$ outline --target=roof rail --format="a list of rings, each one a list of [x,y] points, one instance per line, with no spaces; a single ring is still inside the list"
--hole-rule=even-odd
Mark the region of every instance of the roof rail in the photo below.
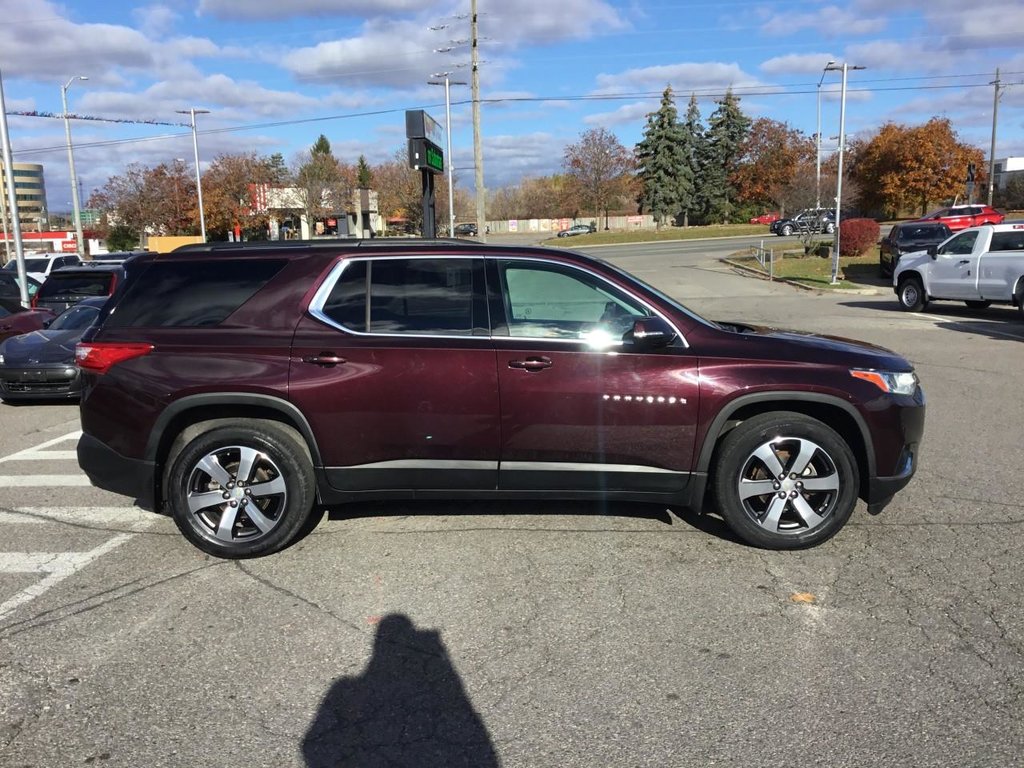
[[[172,253],[185,252],[203,252],[249,250],[253,249],[296,250],[314,250],[358,247],[362,248],[377,247],[394,247],[398,245],[437,246],[456,246],[479,245],[479,241],[462,238],[437,238],[433,239],[421,238],[340,238],[336,239],[231,242],[220,241],[186,244],[173,249]]]

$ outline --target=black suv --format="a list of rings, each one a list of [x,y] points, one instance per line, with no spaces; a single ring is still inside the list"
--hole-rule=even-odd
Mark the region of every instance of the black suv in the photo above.
[[[770,223],[770,231],[779,236],[788,236],[794,234],[819,233],[831,234],[835,232],[835,209],[804,209],[791,218],[783,218]]]
[[[879,270],[881,275],[891,277],[902,255],[909,253],[927,250],[930,246],[937,245],[952,236],[952,232],[946,224],[940,222],[912,221],[894,224],[889,232],[879,243]]]
[[[77,266],[65,267],[53,271],[32,298],[32,306],[41,309],[48,309],[58,314],[87,298],[108,297],[114,293],[125,275],[127,261],[119,263],[85,262]]]
[[[910,362],[891,351],[858,342],[706,320],[610,263],[571,251],[487,245],[459,240],[415,241],[361,240],[186,246],[170,254],[135,257],[121,288],[75,350],[84,379],[78,461],[95,485],[137,498],[143,506],[166,506],[184,535],[199,548],[222,557],[249,557],[279,550],[300,535],[316,506],[366,499],[624,499],[715,510],[745,541],[764,548],[813,546],[839,531],[861,498],[876,511],[912,479],[924,425],[924,397]]]

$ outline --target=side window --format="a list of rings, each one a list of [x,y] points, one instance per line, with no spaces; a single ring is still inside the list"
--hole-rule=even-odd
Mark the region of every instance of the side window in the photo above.
[[[455,336],[486,335],[487,322],[486,303],[483,290],[474,290],[475,282],[482,286],[483,260],[459,258],[364,259],[347,263],[322,307],[323,315],[347,329],[363,333]]]
[[[591,340],[595,334],[602,334],[617,342],[631,328],[636,319],[650,314],[640,303],[595,276],[566,267],[529,262],[501,261],[499,265],[502,292],[508,324],[507,329],[495,329],[516,338],[551,338]]]
[[[1005,231],[1003,232],[997,232],[993,234],[990,250],[995,251],[1024,250],[1024,231]]]
[[[941,254],[954,255],[966,255],[971,253],[979,232],[965,232],[959,235],[948,242],[937,252]]]

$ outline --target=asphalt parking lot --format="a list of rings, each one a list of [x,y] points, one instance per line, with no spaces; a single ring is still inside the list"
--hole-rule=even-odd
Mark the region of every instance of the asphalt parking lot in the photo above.
[[[6,766],[578,766],[1023,766],[1024,600],[1020,539],[1024,490],[1020,469],[1024,321],[1009,307],[975,311],[937,303],[918,316],[900,312],[891,293],[820,294],[738,276],[703,249],[658,246],[602,253],[705,315],[858,338],[897,350],[915,362],[929,406],[921,466],[912,484],[878,517],[859,507],[840,536],[813,550],[783,553],[758,551],[735,541],[716,518],[681,510],[625,504],[379,503],[334,510],[302,542],[273,557],[241,562],[216,561],[189,547],[168,519],[134,510],[128,501],[88,487],[73,458],[78,413],[72,405],[0,406],[0,764]]]

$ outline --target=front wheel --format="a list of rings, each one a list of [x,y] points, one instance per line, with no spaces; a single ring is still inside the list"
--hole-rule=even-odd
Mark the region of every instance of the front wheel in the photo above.
[[[837,533],[849,519],[858,498],[859,480],[855,457],[847,444],[833,429],[816,419],[794,412],[773,412],[752,417],[732,430],[723,441],[714,473],[714,490],[718,511],[737,535],[749,544],[767,549],[793,549],[819,544]]]
[[[835,224],[830,222],[825,225],[824,230],[825,234],[833,234],[835,231]]]
[[[911,276],[905,278],[900,281],[898,289],[898,297],[901,308],[907,311],[918,312],[924,309],[928,302],[921,282],[919,278],[915,276]]]
[[[783,226],[780,230],[779,234],[782,236],[789,236],[793,234],[793,227],[787,224]]]
[[[311,514],[315,497],[315,480],[311,461],[305,445],[294,431],[275,422],[240,419],[236,425],[216,427],[192,439],[175,458],[167,475],[166,497],[171,514],[181,533],[202,551],[224,558],[245,558],[270,554],[287,546],[298,534]]]

